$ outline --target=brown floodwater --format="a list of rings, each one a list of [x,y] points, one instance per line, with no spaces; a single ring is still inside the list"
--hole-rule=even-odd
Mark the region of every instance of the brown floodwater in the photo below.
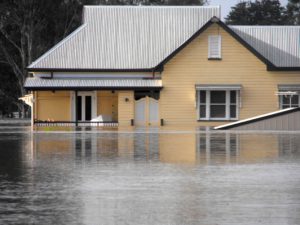
[[[202,129],[178,130],[143,129],[119,130],[112,129],[100,130],[90,128],[65,131],[52,128],[42,129],[32,133],[28,127],[0,126],[0,224],[125,224],[173,225],[194,224],[208,225],[221,224],[235,225],[270,224],[274,225],[300,224],[300,132],[273,133],[217,132]]]

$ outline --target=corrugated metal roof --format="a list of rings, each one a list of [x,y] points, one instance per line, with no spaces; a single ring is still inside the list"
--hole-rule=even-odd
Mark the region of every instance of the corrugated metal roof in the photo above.
[[[300,84],[282,84],[278,85],[278,90],[281,91],[300,91]]]
[[[197,91],[198,90],[238,90],[242,89],[242,85],[238,84],[221,85],[213,84],[197,84],[195,86]]]
[[[278,67],[300,67],[300,26],[229,26],[235,32],[250,45],[257,51],[271,62]]]
[[[210,7],[188,6],[184,7],[168,6],[106,6],[84,6],[84,24],[69,36],[29,66],[29,68],[49,68],[72,69],[141,69],[152,68],[156,66],[188,39],[208,21],[215,16],[220,18],[220,9],[218,6]]]
[[[25,89],[40,89],[38,88],[44,89],[48,88],[53,89],[57,88],[61,89],[92,88],[96,89],[99,88],[162,88],[162,81],[157,79],[143,79],[145,80],[139,79],[109,79],[111,80],[105,79],[49,79],[31,78],[27,78],[24,85]]]
[[[194,6],[84,6],[84,24],[38,59],[29,66],[30,69],[82,69],[91,70],[95,69],[110,70],[126,70],[151,69],[157,66],[184,43],[214,16],[220,17],[220,8],[217,6],[204,7]],[[230,28],[265,58],[277,67],[300,67],[300,26],[230,26]]]

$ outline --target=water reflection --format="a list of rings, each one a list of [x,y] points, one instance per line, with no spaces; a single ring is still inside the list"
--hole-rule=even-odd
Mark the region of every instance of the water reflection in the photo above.
[[[298,213],[300,209],[299,187],[300,173],[300,134],[258,134],[201,132],[179,133],[162,133],[158,132],[146,133],[107,133],[75,132],[71,133],[0,134],[0,224],[169,224],[288,224],[299,224],[300,220]]]
[[[207,165],[213,164],[252,163],[263,162],[267,160],[275,160],[291,154],[294,157],[299,155],[300,143],[299,134],[254,134],[232,133],[222,133],[202,132],[193,134],[189,133],[107,133],[101,134],[97,133],[83,133],[64,134],[63,136],[55,134],[39,134],[33,135],[31,142],[31,152],[34,153],[39,157],[47,157],[54,154],[71,154],[78,160],[82,159],[89,160],[117,160],[154,161],[158,161],[165,163],[202,164]]]

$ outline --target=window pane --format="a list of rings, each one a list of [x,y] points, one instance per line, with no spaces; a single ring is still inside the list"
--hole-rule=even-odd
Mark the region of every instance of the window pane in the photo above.
[[[226,103],[226,91],[212,91],[210,92],[211,94],[211,103]]]
[[[211,113],[210,117],[213,118],[225,118],[226,113],[225,112],[226,110],[226,106],[224,105],[211,105],[210,108],[210,115]]]
[[[82,98],[81,96],[77,96],[77,105],[76,109],[77,113],[77,120],[81,121],[82,119]]]
[[[294,95],[292,98],[292,104],[298,105],[299,101],[299,95]]]
[[[290,96],[288,95],[286,96],[282,96],[283,101],[281,102],[284,104],[285,104],[289,105],[290,103],[290,97],[292,98],[291,100],[292,104],[297,104],[298,106],[299,99],[299,95]]]
[[[230,91],[230,103],[234,103],[235,105],[236,101],[236,91]]]
[[[92,107],[91,102],[91,96],[86,96],[85,99],[85,118],[86,116],[85,120],[87,121],[91,120],[91,115],[92,117],[91,112],[92,112],[91,105]]]
[[[206,91],[200,91],[200,102],[202,103],[206,103]]]
[[[201,105],[200,108],[200,118],[206,118],[206,106],[205,105]]]
[[[236,118],[236,105],[231,105],[230,108],[230,118]]]

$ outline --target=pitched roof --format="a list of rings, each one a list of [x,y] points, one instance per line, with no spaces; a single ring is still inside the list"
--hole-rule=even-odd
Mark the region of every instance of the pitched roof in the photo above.
[[[202,32],[213,23],[218,23],[267,65],[269,69],[281,69],[300,70],[300,26],[227,26],[216,18],[220,16],[220,7],[189,7],[133,6],[85,6],[83,20],[84,24],[29,66],[28,70],[110,70],[126,70],[130,71],[139,70],[151,70],[164,64]]]
[[[279,67],[300,67],[300,26],[230,26],[231,29],[236,33],[251,46],[263,56],[271,62],[274,66]]]
[[[84,6],[84,12],[83,25],[30,65],[29,69],[48,68],[75,69],[150,69],[155,67],[165,58],[169,55],[213,17],[220,16],[220,7],[210,7],[188,6],[184,7],[140,6]]]

